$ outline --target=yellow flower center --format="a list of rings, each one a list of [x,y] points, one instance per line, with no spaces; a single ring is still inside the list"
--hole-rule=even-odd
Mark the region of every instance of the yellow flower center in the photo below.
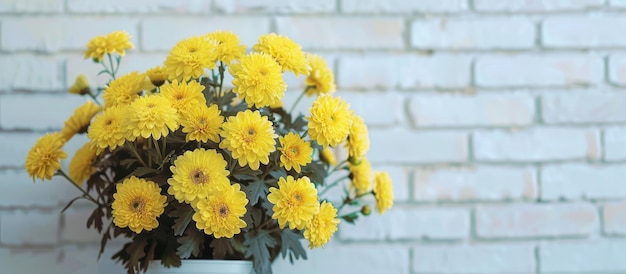
[[[202,170],[197,170],[191,173],[191,180],[197,185],[203,184],[208,182],[209,180],[209,176],[205,174],[204,173]]]
[[[247,132],[247,136],[244,136],[243,138],[244,142],[248,143],[252,143],[254,141],[254,137],[256,133],[256,132],[253,128],[249,128]]]
[[[223,218],[228,216],[229,212],[229,209],[227,205],[223,203],[216,205],[216,211],[217,215]]]
[[[293,207],[300,206],[302,202],[302,195],[298,192],[296,192],[289,200],[288,198],[288,203],[289,207]]]
[[[145,209],[145,202],[143,199],[139,198],[136,198],[132,201],[131,206],[132,207],[131,210],[135,213],[143,213]]]

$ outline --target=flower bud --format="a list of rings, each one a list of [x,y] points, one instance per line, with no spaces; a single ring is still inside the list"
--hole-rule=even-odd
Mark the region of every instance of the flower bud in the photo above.
[[[361,209],[361,213],[365,216],[367,216],[371,214],[371,209],[369,205],[364,205]]]
[[[70,88],[69,86],[69,93],[81,95],[84,95],[90,93],[90,89],[89,84],[84,74],[80,74],[76,79],[74,83]]]

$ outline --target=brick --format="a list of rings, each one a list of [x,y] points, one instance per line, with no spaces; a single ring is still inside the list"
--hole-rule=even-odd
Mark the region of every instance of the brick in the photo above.
[[[73,273],[77,274],[86,273],[125,273],[127,272],[121,263],[110,258],[118,251],[122,249],[122,246],[108,242],[104,252],[98,260],[99,245],[95,246],[63,247],[63,265],[75,271],[73,272],[57,272],[60,273]]]
[[[600,17],[591,17],[571,16],[546,18],[542,24],[542,42],[544,46],[549,47],[561,48],[618,47],[626,45],[626,38],[619,35],[615,35],[613,30],[615,26],[619,26],[626,25],[626,19],[621,16],[606,14]]]
[[[462,168],[437,168],[429,169],[425,168],[416,170],[413,175],[413,186],[414,199],[419,202],[443,202],[452,201],[456,202],[477,201],[534,200],[537,195],[537,185],[535,172],[532,168],[522,167],[490,166],[474,166]]]
[[[476,210],[475,217],[476,233],[478,237],[485,239],[522,238],[545,237],[563,237],[588,236],[597,230],[598,218],[595,207],[590,204],[520,204],[516,205],[508,205],[478,206]]]
[[[343,57],[339,59],[338,68],[337,83],[340,88],[387,88],[391,87],[412,88],[456,88],[465,87],[470,84],[470,73],[471,57],[466,55],[446,54],[438,54],[429,56],[409,55],[374,55]]]
[[[4,129],[25,129],[48,130],[57,130],[62,128],[64,121],[72,115],[75,109],[85,102],[86,98],[70,94],[60,95],[46,95],[42,94],[32,95],[10,95],[0,96],[0,126]],[[38,110],[40,115],[34,115],[33,110]]]
[[[41,182],[39,179],[35,184],[24,170],[2,170],[0,173],[0,182],[3,182],[4,187],[0,194],[0,207],[8,207],[53,206],[64,206],[72,199],[80,195],[78,191],[63,178],[59,177],[55,177],[50,181]]]
[[[62,221],[61,240],[65,242],[91,244],[99,244],[102,236],[94,228],[88,229],[86,226],[87,220],[93,211],[94,207],[80,208],[74,208],[66,211],[61,215]]]
[[[332,242],[324,248],[319,248],[311,250],[307,250],[307,260],[299,260],[292,265],[288,259],[279,258],[272,266],[274,273],[297,273],[302,274],[335,273],[339,272],[371,274],[388,273],[409,274],[409,247],[390,244],[352,244],[340,245]]]
[[[626,203],[619,202],[617,203],[612,203],[604,205],[602,212],[603,216],[603,231],[605,234],[616,235],[626,235],[626,216],[622,213],[626,211]]]
[[[411,97],[408,106],[411,119],[416,127],[476,126],[522,126],[532,124],[534,119],[534,99],[531,95],[522,93],[482,93],[470,95],[460,94],[447,94],[436,93],[432,94],[424,94],[416,95]]]
[[[603,165],[571,164],[563,164],[561,165],[545,166],[541,173],[541,198],[545,200],[568,199],[573,200],[586,198],[589,199],[620,199],[626,196],[626,187],[623,183],[624,171],[625,165]]]
[[[626,122],[626,94],[621,92],[612,92],[590,91],[588,92],[563,92],[544,94],[542,98],[542,114],[543,120],[547,123],[557,124],[566,123],[601,123]]]
[[[0,29],[2,36],[1,44],[3,50],[27,50],[49,52],[56,52],[62,50],[84,50],[87,43],[94,37],[98,35],[104,35],[116,30],[124,30],[129,32],[132,36],[131,41],[137,46],[137,41],[136,37],[137,31],[138,19],[131,19],[112,17],[19,17],[15,18],[7,18],[3,20]],[[88,26],[89,31],[85,31],[85,26]]]
[[[53,245],[58,243],[59,218],[59,214],[57,210],[48,212],[22,211],[16,211],[12,213],[2,213],[0,216],[0,243],[7,245],[22,245],[26,244],[39,245]]]
[[[609,72],[608,73],[609,81],[618,85],[626,85],[626,54],[614,54],[609,56],[608,67]]]
[[[460,19],[438,18],[439,19],[416,20],[411,23],[411,46],[416,48],[455,49],[527,49],[534,47],[535,33],[535,26],[531,20],[524,18],[467,19]]]
[[[403,107],[404,103],[403,96],[397,93],[385,92],[386,93],[369,92],[365,93],[357,92],[345,92],[341,91],[334,94],[345,100],[350,104],[350,109],[354,110],[354,112],[362,117],[368,126],[391,126],[399,124],[404,118]]]
[[[609,128],[605,129],[604,134],[604,159],[608,161],[615,161],[626,160],[626,128],[622,127],[617,128]]]
[[[587,129],[567,128],[532,128],[518,131],[490,130],[476,131],[473,137],[474,157],[480,161],[505,161],[526,162],[583,159],[598,159],[600,156],[600,150],[599,137],[596,131]]]
[[[345,0],[341,0],[341,11],[344,13],[382,13],[386,14],[393,13],[445,13],[460,12],[468,10],[468,3],[464,0],[432,0],[410,1],[397,0],[377,1]]]
[[[498,55],[486,56],[478,58],[475,66],[476,80],[476,85],[483,87],[515,87],[538,86],[564,86],[593,85],[602,82],[603,76],[603,63],[600,57],[589,55],[568,55],[564,54],[554,55],[540,55],[516,54],[514,55]]]
[[[434,163],[463,162],[467,161],[468,155],[468,147],[467,134],[462,132],[446,131],[438,131],[416,132],[404,129],[390,129],[384,130],[374,129],[370,129],[370,134],[371,146],[368,157],[372,163]],[[406,146],[407,142],[410,142],[411,146]]]
[[[549,274],[556,273],[622,273],[626,272],[626,261],[623,259],[626,254],[626,241],[622,240],[613,239],[605,241],[590,241],[566,243],[562,242],[554,243],[544,243],[540,245],[539,258],[540,264],[540,273],[545,273]]]
[[[0,156],[0,166],[5,167],[23,167],[28,152],[35,143],[42,135],[38,133],[12,133],[2,132],[0,135],[0,150],[4,152]],[[0,109],[2,108],[0,104]]]
[[[175,1],[167,0],[145,1],[129,1],[123,0],[101,1],[93,1],[67,0],[67,6],[69,11],[79,13],[111,13],[115,14],[124,13],[165,13],[169,14],[176,13],[184,14],[205,13],[210,12],[211,6],[210,1],[196,0],[183,0]]]
[[[238,35],[244,45],[250,48],[257,42],[260,35],[269,33],[270,27],[270,22],[268,18],[254,17],[215,17],[197,18],[189,17],[185,18],[177,17],[160,17],[156,18],[149,18],[142,20],[142,33],[141,38],[142,44],[141,48],[145,50],[154,51],[168,51],[180,41],[195,35],[202,35],[219,30],[228,30]],[[162,35],[166,33],[169,35]]]
[[[62,61],[55,57],[38,56],[18,54],[12,55],[0,55],[0,72],[0,91],[13,91],[17,90],[40,91],[59,91],[63,86],[63,81],[62,77],[63,73],[62,65]]]
[[[392,218],[397,215],[391,213],[398,210],[398,206],[394,206],[382,215],[380,215],[376,212],[376,208],[372,204],[372,214],[369,216],[362,216],[357,219],[353,225],[342,220],[339,225],[337,233],[334,237],[342,240],[351,241],[383,241],[390,238],[390,234]]]
[[[438,273],[461,274],[469,274],[482,273],[486,274],[507,273],[535,273],[535,266],[534,247],[529,244],[494,244],[492,245],[483,244],[479,245],[466,245],[460,246],[446,245],[428,246],[424,245],[412,248],[412,271],[418,273]]]
[[[3,13],[53,13],[62,12],[64,8],[63,0],[5,0],[0,3],[0,12]]]
[[[336,4],[336,0],[306,1],[296,1],[292,0],[288,1],[282,0],[276,0],[264,1],[262,4],[253,0],[237,0],[233,1],[227,0],[216,0],[214,5],[215,5],[216,10],[228,14],[239,14],[262,13],[283,13],[292,14],[315,13],[326,13],[335,11]]]
[[[277,17],[276,22],[278,33],[285,35],[301,45],[307,50],[314,49],[330,49],[334,50],[343,49],[402,49],[404,44],[402,36],[404,29],[404,24],[401,18],[376,17],[364,18],[332,18],[292,17]]]
[[[479,11],[496,12],[542,12],[565,11],[570,11],[583,10],[593,8],[598,8],[603,6],[605,0],[579,0],[571,1],[549,0],[511,0],[507,1],[493,0],[474,0],[473,8]]]

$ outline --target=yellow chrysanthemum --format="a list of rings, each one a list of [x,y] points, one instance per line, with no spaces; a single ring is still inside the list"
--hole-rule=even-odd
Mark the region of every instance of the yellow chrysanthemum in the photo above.
[[[97,159],[97,150],[90,143],[86,143],[80,148],[75,152],[74,156],[70,162],[68,168],[69,172],[69,176],[78,186],[82,186],[83,182],[91,177],[98,169],[93,165],[95,160]]]
[[[139,73],[135,71],[124,75],[113,80],[109,84],[105,89],[102,95],[104,102],[105,108],[107,108],[118,105],[125,105],[129,104],[137,98],[143,89],[144,87],[146,77],[145,74]]]
[[[274,131],[272,124],[266,116],[262,116],[259,111],[247,110],[243,112],[238,112],[236,116],[231,116],[222,126],[222,130],[219,134],[225,139],[220,143],[219,147],[223,149],[225,148],[232,152],[232,157],[238,160],[239,165],[243,168],[247,163],[252,170],[258,170],[261,163],[268,164],[269,160],[269,154],[276,150],[275,145],[275,139],[277,136]]]
[[[206,39],[202,36],[196,36],[181,41],[174,46],[164,64],[170,80],[176,79],[180,81],[186,81],[192,78],[197,79],[203,74],[205,69],[212,69],[216,67],[215,61],[217,57],[217,54],[215,50],[216,45],[214,41]]]
[[[179,82],[177,80],[173,80],[172,82],[164,84],[161,88],[160,92],[178,112],[183,117],[185,117],[188,111],[199,106],[206,106],[206,99],[202,92],[206,87],[195,81],[185,82],[187,81]]]
[[[367,152],[369,150],[370,144],[368,129],[365,123],[361,117],[354,114],[346,145],[348,150],[349,157],[355,161],[359,161]]]
[[[336,159],[333,153],[328,147],[324,147],[320,155],[320,160],[330,165],[334,165],[333,166],[337,164]]]
[[[333,97],[329,95],[324,95],[317,98],[310,109],[310,116],[307,118],[309,122],[308,124],[309,134],[310,138],[317,141],[321,146],[335,146],[345,140],[349,133],[351,127],[353,112],[349,110],[349,105],[338,97]]]
[[[393,188],[390,176],[387,172],[375,172],[375,181],[374,192],[376,200],[377,208],[378,212],[382,215],[385,211],[393,206]]]
[[[134,46],[130,40],[130,36],[127,32],[123,31],[115,31],[105,36],[98,36],[89,41],[87,45],[87,49],[84,53],[84,58],[86,59],[91,58],[100,62],[101,62],[105,54],[111,54],[115,52],[121,56],[125,56],[125,50],[133,48]]]
[[[280,165],[285,167],[286,170],[294,169],[296,172],[301,173],[301,167],[306,165],[312,161],[312,154],[313,150],[309,142],[307,142],[301,138],[298,134],[291,132],[290,131],[287,135],[279,137],[280,147],[277,149],[281,152],[280,161]]]
[[[313,54],[307,53],[306,56],[310,65],[311,69],[309,74],[305,81],[307,88],[307,96],[326,94],[331,94],[335,91],[336,87],[334,80],[334,76],[332,72],[328,66],[325,60],[320,56]]]
[[[121,228],[128,227],[136,233],[140,233],[144,230],[149,231],[158,227],[159,223],[157,219],[164,211],[167,197],[161,194],[161,188],[154,182],[132,176],[116,186],[116,193],[113,194],[112,213],[113,221],[115,225]]]
[[[178,157],[170,168],[172,176],[168,181],[169,186],[168,193],[172,195],[180,202],[192,203],[198,198],[206,198],[214,188],[220,185],[226,185],[231,184],[227,176],[231,173],[226,168],[227,164],[222,155],[213,149],[209,150],[200,148],[193,151],[186,151],[183,155]]]
[[[297,229],[301,230],[305,228],[306,224],[310,222],[314,215],[318,213],[319,209],[319,204],[316,187],[307,176],[296,180],[292,176],[288,176],[286,180],[282,176],[278,182],[279,188],[271,187],[267,199],[274,205],[272,218],[277,220],[280,228],[283,229],[288,221],[289,223],[289,229]]]
[[[252,53],[241,58],[239,63],[234,63],[229,67],[229,71],[234,78],[232,82],[234,86],[233,91],[239,95],[250,106],[255,106],[259,108],[275,104],[281,101],[287,86],[283,79],[280,65],[269,55],[262,53]]]
[[[94,118],[89,127],[87,135],[90,141],[90,144],[95,148],[98,155],[108,148],[111,150],[123,145],[125,141],[124,131],[122,125],[126,112],[128,106],[124,105],[114,106],[106,109],[100,114]]]
[[[80,133],[86,133],[92,117],[102,110],[102,107],[97,105],[91,101],[87,101],[86,103],[76,109],[71,117],[70,117],[65,121],[64,126],[61,131],[61,133],[66,141],[69,141],[75,134]]]
[[[227,31],[216,31],[206,35],[206,39],[215,40],[217,44],[215,49],[217,54],[217,60],[229,64],[234,60],[240,59],[245,53],[245,45],[240,44],[239,37],[235,34],[231,32]]]
[[[285,36],[274,33],[259,36],[259,43],[253,46],[254,51],[267,53],[268,54],[275,58],[282,68],[283,70],[292,71],[297,77],[299,74],[308,75],[309,73],[309,65],[301,46]]]
[[[240,233],[242,228],[246,227],[246,223],[241,219],[245,214],[248,201],[244,192],[240,190],[240,184],[232,185],[228,184],[217,187],[207,198],[198,200],[194,206],[195,212],[191,218],[196,222],[196,228],[203,230],[208,235],[212,234],[216,238],[226,237],[231,238],[236,234]]]
[[[156,66],[146,71],[146,74],[150,81],[152,85],[156,86],[154,87],[159,87],[165,83],[168,79],[168,74],[163,67],[159,66]]]
[[[73,85],[69,87],[68,92],[73,94],[84,95],[90,93],[90,89],[89,84],[85,75],[84,74],[80,74],[76,79]]]
[[[318,214],[314,215],[310,223],[306,227],[304,232],[304,236],[309,242],[309,248],[322,247],[326,244],[337,230],[337,226],[340,221],[337,217],[337,209],[333,207],[333,205],[325,201],[322,203]]]
[[[219,142],[219,138],[220,128],[225,118],[219,114],[222,112],[219,110],[218,106],[213,104],[209,107],[205,105],[201,105],[188,110],[187,116],[183,118],[181,123],[183,133],[186,133],[186,141],[188,142],[192,140],[203,142],[211,141],[217,143]]]
[[[123,126],[127,140],[134,141],[138,137],[146,138],[151,137],[157,140],[168,135],[170,131],[176,131],[179,127],[179,115],[176,110],[165,97],[158,95],[139,97],[128,107],[126,115],[124,119]]]
[[[25,168],[29,176],[33,178],[33,182],[37,178],[44,180],[51,180],[55,172],[61,168],[61,164],[60,160],[65,159],[68,155],[62,150],[61,150],[64,145],[65,141],[59,132],[49,133],[39,138],[35,144],[28,153],[25,163]]]
[[[352,180],[351,181],[351,185],[357,192],[357,194],[362,194],[371,191],[372,186],[373,176],[371,165],[367,158],[363,158],[358,164],[349,163],[349,167],[351,175]]]

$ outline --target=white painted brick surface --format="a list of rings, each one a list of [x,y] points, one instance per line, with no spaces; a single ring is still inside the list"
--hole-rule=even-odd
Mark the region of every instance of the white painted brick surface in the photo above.
[[[479,245],[461,245],[431,246],[421,245],[413,248],[412,259],[412,270],[417,273],[438,273],[461,274],[474,274],[478,273],[485,274],[508,273],[534,273],[535,267],[534,246],[529,244],[494,244],[492,245],[483,244]]]
[[[609,64],[608,68],[609,80],[611,82],[622,86],[626,85],[626,54],[614,54],[610,55],[608,63]]]
[[[589,129],[567,128],[531,128],[517,131],[497,130],[486,130],[476,131],[473,135],[474,156],[476,160],[493,162],[502,161],[525,162],[563,160],[574,159],[598,159],[600,155],[600,149],[599,136],[598,132]]]
[[[42,91],[56,91],[60,89],[64,86],[63,77],[62,59],[53,57],[17,54],[15,55],[0,55],[0,87],[0,91],[29,90]]]
[[[608,161],[613,161],[626,160],[626,128],[622,127],[617,128],[609,128],[604,131],[604,159]]]
[[[58,210],[53,211],[42,212],[30,211],[16,211],[12,213],[0,212],[0,243],[7,245],[54,245],[59,241],[58,236],[60,216]]]
[[[61,215],[62,223],[61,240],[65,242],[76,243],[95,244],[99,244],[102,237],[97,231],[96,229],[87,229],[86,224],[94,209],[93,207],[79,208],[75,207],[66,211]],[[109,224],[105,222],[105,226]]]
[[[408,107],[411,118],[416,127],[474,126],[521,126],[533,124],[535,110],[534,98],[530,95],[522,93],[508,93],[483,93],[466,95],[462,94],[422,94],[411,96]]]
[[[382,1],[380,0],[341,0],[341,11],[345,13],[426,13],[448,13],[465,11],[469,8],[467,0],[425,0],[415,1],[393,0]]]
[[[626,46],[626,38],[622,36],[614,35],[614,27],[626,25],[626,18],[618,15],[613,16],[605,15],[601,17],[583,17],[577,16],[557,17],[549,18],[543,21],[542,26],[542,41],[545,46],[550,47],[575,48],[586,47],[607,47]]]
[[[410,184],[411,180],[410,175],[412,168],[390,165],[373,165],[372,168],[376,171],[383,171],[388,173],[392,181],[393,185],[394,201],[397,202],[405,202],[409,200],[410,196]]]
[[[52,206],[61,207],[66,205],[69,201],[79,195],[79,192],[63,178],[59,177],[55,177],[50,181],[43,182],[39,179],[35,184],[25,171],[21,170],[2,170],[0,173],[0,180],[6,188],[0,192],[0,207],[9,207]],[[23,161],[15,159],[14,163],[23,165]],[[25,155],[26,152],[20,154],[11,152],[12,155]]]
[[[28,152],[35,143],[42,135],[38,133],[2,132],[0,135],[0,150],[4,152],[0,156],[0,166],[7,167],[20,168],[24,166],[25,160]]]
[[[626,272],[626,260],[623,259],[626,254],[626,242],[623,240],[614,240],[577,242],[569,243],[545,243],[540,245],[539,258],[541,262],[540,273],[622,273]]]
[[[498,12],[542,12],[565,11],[572,11],[589,9],[594,8],[600,8],[604,4],[604,0],[571,0],[567,1],[557,0],[509,0],[505,1],[495,0],[474,0],[474,8],[479,11]]]
[[[462,132],[450,131],[440,131],[418,132],[402,129],[393,129],[387,130],[369,129],[371,145],[368,157],[372,163],[430,163],[463,162],[467,160],[468,156],[468,147],[467,134]]]
[[[143,1],[132,1],[120,0],[98,1],[67,0],[67,7],[69,11],[79,13],[110,13],[114,14],[125,13],[193,13],[208,13],[211,8],[211,1],[195,0],[181,0],[173,1],[169,0]]]
[[[217,11],[223,12],[228,14],[251,13],[263,12],[270,13],[286,13],[290,14],[311,13],[318,13],[333,12],[336,7],[336,0],[305,1],[291,0],[272,0],[260,2],[252,0],[215,0],[214,4]]]
[[[519,205],[508,205],[502,206],[498,205],[477,207],[475,215],[476,229],[476,233],[478,237],[487,239],[512,238],[555,237],[587,236],[598,229],[598,218],[596,208],[590,204],[521,204]]]
[[[602,212],[603,216],[603,232],[607,234],[614,235],[626,235],[626,215],[622,213],[626,212],[626,203],[620,202],[615,203],[611,203],[604,205]]]
[[[411,23],[411,46],[418,48],[470,49],[525,49],[534,47],[535,33],[535,27],[532,21],[524,18],[484,19],[462,19],[438,18],[440,19],[416,20]]]
[[[541,198],[545,200],[554,200],[562,198],[572,200],[576,200],[585,198],[590,199],[620,199],[626,195],[626,184],[623,183],[623,177],[626,173],[626,165],[621,164],[615,165],[598,165],[576,164],[546,165],[541,172]]]
[[[287,36],[296,41],[306,49],[399,49],[403,47],[402,33],[404,32],[404,25],[402,20],[388,17],[374,18],[318,18],[276,17],[277,32]],[[347,35],[351,39],[344,39]]]
[[[626,93],[618,91],[613,91],[603,92],[594,90],[586,92],[575,92],[570,91],[566,92],[551,93],[547,93],[542,96],[542,114],[543,120],[547,123],[601,123],[626,122]]]
[[[470,82],[470,71],[471,57],[466,55],[448,54],[426,56],[414,55],[371,55],[339,58],[337,83],[340,88],[387,88],[391,87],[412,88],[456,88],[468,86]]]
[[[532,200],[536,198],[537,194],[537,185],[535,172],[532,168],[522,167],[477,166],[464,168],[453,168],[419,169],[414,172],[413,181],[414,199],[419,202],[456,201],[460,202],[477,201],[527,200]]]
[[[33,95],[8,95],[0,96],[0,126],[4,129],[26,129],[49,130],[59,130],[64,126],[64,121],[72,115],[75,109],[84,103],[88,99],[83,97],[68,93],[63,95],[51,95],[47,94]]]
[[[0,2],[0,12],[5,13],[55,13],[63,11],[63,0],[4,0]]]
[[[372,127],[383,126],[392,126],[397,124],[404,120],[403,105],[404,107],[404,96],[398,93],[390,92],[379,93],[377,92],[369,92],[365,93],[361,92],[346,92],[340,91],[335,94],[348,102],[351,110],[362,117],[368,126]]]
[[[445,240],[468,238],[470,229],[470,213],[469,209],[459,208],[414,208],[398,206],[393,212],[389,212],[390,216],[390,222],[385,225],[390,229],[389,238],[393,240],[430,239]]]
[[[622,8],[626,8],[626,1],[624,0],[609,0],[609,4],[611,7]]]
[[[476,85],[486,87],[520,87],[529,86],[533,87],[546,86],[566,86],[589,85],[599,84],[603,77],[603,64],[602,60],[599,56],[587,55],[540,55],[517,54],[513,55],[499,55],[485,56],[478,58],[475,67]]]

